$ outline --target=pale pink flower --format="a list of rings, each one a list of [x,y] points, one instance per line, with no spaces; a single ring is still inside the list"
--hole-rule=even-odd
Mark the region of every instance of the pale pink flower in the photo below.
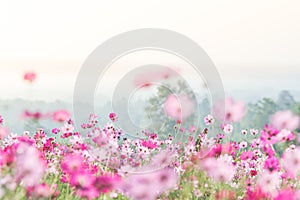
[[[285,153],[283,155],[283,160],[282,158],[283,166],[290,174],[297,175],[300,173],[300,151],[299,147],[293,150],[285,151]]]
[[[241,132],[243,135],[247,135],[248,131],[247,133],[247,130],[243,129],[245,130],[241,130]]]
[[[193,114],[194,110],[195,103],[193,99],[192,99],[186,94],[181,94],[177,96],[174,94],[172,94],[168,96],[164,104],[164,109],[167,115],[172,118],[175,119],[179,120],[184,119],[188,117]]]
[[[225,124],[223,128],[223,131],[228,134],[231,133],[232,133],[233,129],[233,126],[230,124]]]
[[[285,142],[285,141],[290,139],[294,137],[294,135],[291,131],[284,129],[283,129],[275,136],[278,141],[280,141]]]
[[[216,120],[212,117],[214,116],[208,115],[207,116],[206,115],[204,119],[205,125],[212,125],[215,121]]]
[[[53,114],[53,120],[57,122],[64,122],[70,119],[70,113],[66,110],[57,110],[59,111],[55,111]]]
[[[257,183],[258,186],[260,186],[263,192],[272,194],[273,193],[274,193],[279,186],[281,182],[280,176],[278,172],[271,172],[268,170],[264,170],[260,175],[258,178]]]
[[[275,114],[271,116],[270,121],[271,125],[275,128],[279,130],[282,129],[286,129],[292,131],[298,128],[299,127],[299,123],[300,119],[299,116],[294,115],[291,111],[287,110],[283,111],[279,111],[275,113]]]
[[[250,134],[254,136],[258,134],[259,131],[256,129],[250,129]]]
[[[247,142],[245,141],[241,142],[240,141],[239,147],[242,149],[247,148]]]
[[[223,182],[230,181],[233,177],[235,172],[235,168],[230,162],[227,157],[222,157],[218,159],[217,159],[213,157],[210,157],[205,159],[200,162],[200,168],[204,170],[208,175],[216,181],[219,182]]]
[[[197,127],[195,126],[191,126],[189,129],[190,134],[191,133],[195,133],[197,131]]]
[[[213,110],[214,116],[218,118],[219,120],[229,122],[236,122],[242,119],[242,117],[246,114],[246,110],[245,103],[240,101],[235,102],[232,98],[227,98],[223,101],[220,101],[215,104],[213,108]]]
[[[9,131],[10,130],[6,127],[0,127],[0,140],[1,140],[7,136]]]
[[[61,129],[62,132],[65,133],[72,133],[74,129],[74,126],[71,124],[66,123]]]
[[[49,186],[44,183],[42,184],[40,184],[33,187],[29,187],[26,189],[27,195],[28,196],[35,199],[45,199],[50,197],[54,195],[55,195],[55,193],[57,188],[57,184]],[[58,191],[57,193],[56,195],[58,195]]]
[[[23,77],[25,81],[27,81],[31,83],[35,81],[34,80],[36,79],[36,73],[34,72],[26,72]]]
[[[29,144],[25,143],[21,143],[18,147],[17,149],[16,164],[16,179],[20,181],[27,187],[33,186],[39,183],[39,182],[42,178],[44,176],[45,170],[45,163],[40,159],[39,154],[35,147],[29,145]]]
[[[177,185],[178,180],[178,176],[174,171],[173,169],[169,169],[165,168],[167,169],[163,169],[149,173],[140,173],[129,176],[120,186],[120,189],[128,196],[135,200],[153,200],[157,198],[161,193],[168,191],[176,187]]]
[[[152,158],[151,165],[152,166],[154,167],[154,171],[155,170],[159,168],[163,168],[169,165],[173,162],[174,162],[175,158],[175,152],[170,151],[166,150],[162,150]]]

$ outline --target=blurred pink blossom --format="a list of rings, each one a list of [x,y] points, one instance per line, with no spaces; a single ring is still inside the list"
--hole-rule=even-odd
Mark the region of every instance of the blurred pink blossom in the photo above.
[[[10,130],[6,127],[0,127],[0,137],[1,141],[4,137],[6,137],[9,131]]]
[[[232,133],[233,129],[233,126],[230,124],[225,124],[223,127],[223,131],[228,134],[231,133]]]
[[[231,98],[227,98],[223,101],[220,101],[215,104],[213,108],[213,112],[215,117],[222,121],[224,120],[227,122],[236,122],[242,119],[245,114],[246,114],[246,110],[245,103],[240,101],[235,101]]]
[[[298,128],[299,127],[299,123],[300,119],[299,116],[294,115],[291,111],[287,110],[283,111],[279,111],[275,113],[275,114],[270,117],[270,122],[273,127],[279,130],[284,129],[286,129],[292,131]]]
[[[186,94],[181,94],[177,96],[174,94],[172,94],[168,96],[164,104],[164,108],[167,115],[172,118],[178,120],[184,119],[188,117],[193,114],[194,110],[195,103],[193,99],[192,99]]]
[[[26,118],[28,119],[39,120],[43,118],[44,116],[41,112],[37,111],[35,112],[31,112],[27,110],[25,110],[23,114],[23,116],[26,120]]]
[[[211,177],[216,181],[219,182],[224,182],[229,181],[233,178],[235,171],[235,167],[230,163],[230,157],[228,157],[229,159],[227,159],[226,155],[222,157],[217,159],[213,157],[210,157],[206,158],[200,162],[200,167]]]
[[[20,181],[27,187],[37,185],[44,175],[45,173],[45,162],[39,157],[40,153],[35,147],[24,142],[19,144],[17,151],[16,160],[16,179]]]
[[[130,199],[137,200],[152,200],[157,199],[157,198],[160,194],[169,190],[176,187],[177,186],[178,176],[174,171],[175,170],[166,168],[150,173],[142,173],[134,175],[129,176],[120,186],[121,190],[128,196],[132,198]]]
[[[177,75],[175,72],[170,69],[166,70],[154,71],[147,72],[143,74],[139,74],[135,79],[134,81],[134,85],[138,87],[143,87],[145,88],[150,87],[156,82],[160,82],[161,80],[165,80]]]
[[[24,77],[23,75],[24,80],[30,82],[31,83],[35,81],[36,77],[36,73],[31,71],[29,72],[25,72]]]
[[[285,152],[282,157],[283,157],[282,160],[284,169],[288,171],[287,172],[293,175],[298,175],[300,172],[300,151],[299,147],[293,150],[291,150],[285,151]]]
[[[264,170],[260,175],[258,178],[257,183],[258,186],[260,186],[263,192],[266,193],[272,194],[272,193],[276,192],[277,187],[279,186],[281,181],[280,176],[278,172],[271,172],[268,170]]]
[[[54,121],[59,122],[64,122],[70,119],[70,117],[71,117],[69,112],[66,110],[58,110],[54,112],[52,118]]]
[[[26,188],[27,195],[29,198],[38,199],[46,199],[52,197],[52,198],[55,197],[59,194],[59,190],[55,190],[57,189],[57,185],[55,184],[50,186],[45,184],[46,183],[42,183],[42,184],[37,185],[33,187],[30,187]]]

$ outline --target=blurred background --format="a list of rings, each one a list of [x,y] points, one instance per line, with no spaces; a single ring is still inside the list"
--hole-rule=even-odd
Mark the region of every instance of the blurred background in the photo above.
[[[72,100],[73,90],[77,75],[85,59],[96,47],[106,40],[117,34],[139,28],[160,28],[169,29],[183,34],[195,41],[204,49],[215,64],[221,76],[226,93],[249,104],[249,121],[256,115],[256,126],[262,126],[265,122],[264,117],[284,107],[291,109],[298,113],[300,97],[300,50],[299,1],[263,1],[255,0],[246,2],[242,1],[194,1],[184,2],[171,0],[161,1],[113,1],[53,1],[49,2],[35,1],[14,1],[2,0],[0,4],[0,113],[6,119],[6,123],[14,131],[23,131],[26,124],[22,117],[24,110],[37,111],[45,113],[60,109],[66,109],[72,113]],[[131,55],[115,63],[102,82],[101,90],[97,94],[98,109],[105,113],[109,112],[110,93],[121,76],[132,67],[153,62],[154,57],[156,62],[174,67],[183,73],[192,74],[184,63],[177,58],[160,55],[146,53],[141,55]],[[33,71],[37,75],[33,83],[24,80],[24,73]],[[265,114],[258,114],[261,107],[271,107]],[[199,83],[195,81],[194,86],[199,85],[199,94],[202,89]]]

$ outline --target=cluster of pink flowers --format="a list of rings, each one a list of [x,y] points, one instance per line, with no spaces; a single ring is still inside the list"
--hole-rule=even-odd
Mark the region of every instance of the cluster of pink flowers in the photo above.
[[[161,135],[144,130],[141,138],[128,137],[112,124],[117,120],[117,116],[114,112],[109,115],[111,122],[102,127],[98,125],[98,118],[95,114],[90,115],[88,122],[81,125],[82,131],[77,132],[68,112],[61,110],[54,113],[53,118],[59,124],[48,133],[39,128],[33,135],[26,131],[20,135],[12,133],[1,133],[4,121],[0,115],[0,198],[21,188],[25,191],[27,198],[35,199],[44,198],[55,198],[62,194],[62,188],[67,187],[77,196],[86,199],[93,199],[106,195],[112,198],[123,196],[138,200],[147,200],[163,198],[183,188],[185,184],[193,187],[193,193],[191,198],[206,198],[202,188],[207,188],[218,199],[243,199],[247,200],[262,199],[300,199],[300,150],[295,130],[299,125],[299,117],[287,111],[281,111],[270,117],[270,125],[266,125],[262,130],[252,129],[235,130],[234,123],[244,115],[245,109],[242,103],[236,103],[230,100],[226,109],[226,120],[220,122],[221,126],[214,126],[216,121],[212,115],[208,115],[203,119],[206,126],[201,129],[194,126],[185,129],[180,122],[174,128],[180,130],[176,135]],[[177,121],[188,116],[175,101],[172,96],[165,105],[167,113]],[[232,141],[232,136],[237,134],[242,141]],[[54,177],[55,182],[46,182],[48,177]],[[177,108],[174,112],[168,112],[169,106]],[[283,151],[280,155],[276,149],[283,146]],[[197,173],[206,178],[198,179]],[[214,137],[210,136],[211,131],[215,133]],[[224,183],[226,187],[219,189]],[[217,188],[211,184],[219,185]]]
[[[61,122],[61,123],[66,121],[70,119],[71,117],[70,113],[66,110],[61,109],[63,110],[58,110],[52,113],[43,113],[39,111],[33,111],[25,110],[22,117],[26,119],[38,120],[45,119],[49,118],[56,122]]]

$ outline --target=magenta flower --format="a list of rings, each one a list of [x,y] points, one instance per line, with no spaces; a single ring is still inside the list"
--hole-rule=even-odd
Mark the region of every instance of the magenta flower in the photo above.
[[[275,114],[270,117],[270,122],[273,127],[279,130],[284,129],[286,129],[292,131],[298,128],[299,126],[300,120],[299,116],[294,115],[291,111],[287,110],[283,111],[279,111],[275,113]]]
[[[52,131],[53,134],[58,134],[60,131],[60,129],[58,128],[53,128]]]
[[[265,161],[264,165],[264,169],[268,169],[271,172],[275,171],[279,171],[280,169],[280,163],[278,159],[275,157],[274,156],[267,158]]]
[[[117,115],[114,113],[111,113],[110,112],[109,117],[113,123],[114,122],[117,120]]]
[[[274,199],[275,200],[291,200],[298,199],[296,194],[294,190],[288,189],[282,189],[284,190],[280,190]]]
[[[23,77],[25,81],[27,81],[31,83],[33,83],[35,81],[36,77],[36,73],[34,72],[26,72]]]

